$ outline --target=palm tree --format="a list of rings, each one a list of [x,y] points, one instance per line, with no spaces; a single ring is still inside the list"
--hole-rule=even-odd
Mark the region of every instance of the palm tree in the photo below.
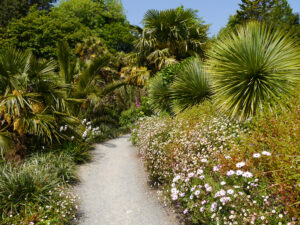
[[[54,141],[58,141],[69,138],[58,130],[61,125],[68,125],[71,132],[71,126],[78,121],[69,114],[65,106],[65,97],[69,86],[65,84],[62,78],[55,74],[56,64],[54,61],[38,60],[32,54],[19,51],[12,48],[10,48],[0,53],[0,89],[1,93],[0,100],[0,116],[2,120],[1,127],[1,141],[2,147],[7,147],[4,141],[10,139],[14,145],[15,151],[22,153],[25,147],[23,144],[27,137],[33,136],[37,137],[40,142],[49,144]]]
[[[189,9],[185,9],[182,7],[178,7],[180,8],[159,11],[157,10],[148,10],[145,15],[143,20],[144,28],[140,38],[135,45],[138,53],[139,62],[147,62],[155,65],[156,69],[161,68],[165,63],[169,63],[169,61],[180,60],[192,55],[196,55],[204,56],[205,45],[207,38],[208,25],[204,25],[202,20],[197,15],[195,10]]]
[[[263,109],[267,105],[271,107],[277,104],[284,105],[284,99],[292,96],[294,88],[299,80],[300,66],[300,53],[299,43],[297,39],[294,35],[276,27],[272,27],[262,23],[256,22],[251,22],[246,25],[238,27],[235,31],[224,35],[218,40],[214,44],[209,54],[210,58],[210,69],[213,79],[214,96],[217,104],[222,112],[227,113],[229,116],[244,119],[251,117]]]

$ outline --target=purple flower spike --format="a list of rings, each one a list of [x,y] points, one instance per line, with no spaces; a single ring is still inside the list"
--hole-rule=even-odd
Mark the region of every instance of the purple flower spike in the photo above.
[[[135,97],[136,101],[136,107],[139,108],[140,106],[139,102],[137,97]]]

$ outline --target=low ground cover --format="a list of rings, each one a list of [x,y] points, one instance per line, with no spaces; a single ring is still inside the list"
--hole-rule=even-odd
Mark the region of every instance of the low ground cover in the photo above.
[[[158,185],[165,195],[165,200],[173,202],[189,220],[196,224],[296,224],[299,217],[297,210],[299,206],[299,176],[297,172],[297,157],[299,157],[299,137],[300,131],[299,104],[295,104],[289,112],[276,111],[272,113],[268,112],[264,115],[243,123],[228,119],[216,113],[213,106],[209,104],[205,104],[186,111],[173,118],[168,116],[155,116],[141,119],[133,133],[133,141],[138,147],[150,176],[154,184]]]
[[[2,163],[0,173],[0,204],[1,224],[60,224],[67,223],[71,220],[75,219],[76,207],[76,196],[70,188],[71,184],[77,181],[75,170],[75,164],[74,160],[71,156],[64,153],[44,153],[34,155],[18,165],[14,163]]]

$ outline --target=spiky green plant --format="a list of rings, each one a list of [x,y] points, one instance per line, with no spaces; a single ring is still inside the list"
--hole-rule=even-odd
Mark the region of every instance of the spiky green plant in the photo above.
[[[257,22],[251,22],[246,25],[238,27],[234,32],[225,35],[214,43],[210,52],[210,67],[213,77],[213,86],[215,93],[216,102],[222,112],[226,113],[231,117],[235,117],[241,119],[245,119],[251,117],[267,105],[270,107],[277,104],[284,105],[284,98],[290,97],[299,79],[300,69],[300,54],[299,41],[292,34],[278,28]]]
[[[172,107],[174,112],[177,113],[182,111],[188,108],[198,104],[211,97],[212,93],[211,86],[210,86],[208,73],[206,71],[205,67],[200,59],[194,58],[196,59],[192,59],[176,77],[170,87],[170,94],[172,101]]]

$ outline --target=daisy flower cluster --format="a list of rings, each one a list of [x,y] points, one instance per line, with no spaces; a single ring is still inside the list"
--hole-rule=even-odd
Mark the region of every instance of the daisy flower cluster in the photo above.
[[[269,160],[273,153],[268,151],[257,151],[250,158],[236,159],[233,149],[238,149],[238,144],[242,134],[249,132],[243,125],[225,118],[213,116],[204,116],[196,120],[177,117],[173,118],[162,118],[155,116],[141,119],[137,122],[137,127],[133,132],[135,142],[143,158],[151,180],[163,190],[166,199],[174,203],[187,219],[196,224],[296,224],[296,218],[291,218],[280,202],[277,196],[269,192],[268,187],[258,172],[249,165],[258,160]]]

